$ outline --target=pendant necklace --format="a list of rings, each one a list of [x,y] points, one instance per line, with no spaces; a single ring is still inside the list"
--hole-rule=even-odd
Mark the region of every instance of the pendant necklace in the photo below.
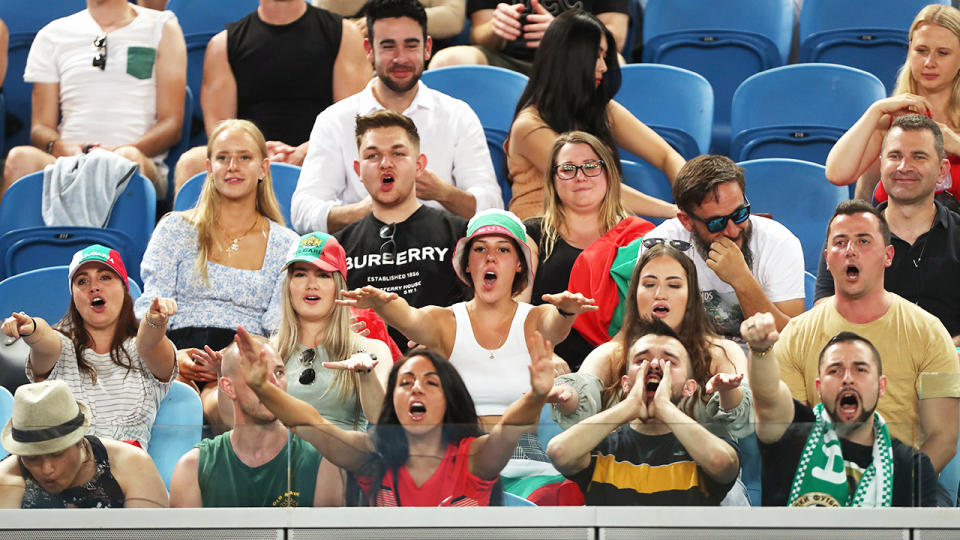
[[[228,247],[223,248],[224,252],[230,255],[239,251],[239,241],[249,234],[260,221],[260,217],[258,215],[253,223],[243,234],[232,239]],[[218,221],[217,225],[224,237],[228,240],[230,239]]]

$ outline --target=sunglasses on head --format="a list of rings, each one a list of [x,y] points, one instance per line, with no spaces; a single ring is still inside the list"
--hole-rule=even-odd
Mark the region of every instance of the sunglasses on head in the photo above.
[[[686,241],[661,238],[647,238],[642,241],[642,246],[646,249],[650,249],[657,245],[664,244],[668,245],[682,252],[689,250],[692,246],[692,244]]]
[[[751,215],[750,208],[750,202],[744,197],[744,204],[728,215],[715,217],[704,219],[699,217],[692,213],[687,213],[690,217],[705,224],[709,233],[717,233],[723,230],[727,225],[727,221],[731,220],[736,224],[740,224],[747,220]]]
[[[316,372],[313,367],[313,363],[317,352],[313,349],[307,349],[301,353],[299,358],[302,368],[298,381],[302,385],[309,385],[313,383],[316,377]]]

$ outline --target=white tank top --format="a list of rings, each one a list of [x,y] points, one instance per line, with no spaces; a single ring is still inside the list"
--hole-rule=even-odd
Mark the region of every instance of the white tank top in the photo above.
[[[509,334],[501,347],[493,351],[485,349],[478,344],[474,335],[465,303],[459,303],[451,306],[456,318],[456,337],[449,361],[456,367],[473,399],[478,416],[502,415],[508,406],[530,390],[529,375],[530,356],[525,342],[524,323],[533,305],[520,302],[510,326]]]

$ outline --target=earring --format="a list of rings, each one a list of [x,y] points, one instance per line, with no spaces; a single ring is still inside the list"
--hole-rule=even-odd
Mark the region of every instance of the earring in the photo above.
[[[258,180],[258,184],[262,184],[264,180],[264,178],[259,178]]]

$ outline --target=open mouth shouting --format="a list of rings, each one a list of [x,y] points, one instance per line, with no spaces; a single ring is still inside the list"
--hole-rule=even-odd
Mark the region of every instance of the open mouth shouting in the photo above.
[[[421,401],[415,400],[410,402],[409,409],[409,414],[411,419],[418,422],[423,420],[425,418],[427,410],[425,404]]]
[[[498,277],[495,271],[489,270],[483,273],[483,286],[485,290],[489,290],[493,289],[497,281]]]
[[[664,302],[658,302],[653,305],[652,311],[652,315],[657,318],[666,318],[670,312],[670,308],[668,304]]]
[[[860,270],[858,266],[854,264],[848,264],[845,270],[846,279],[850,282],[854,282],[858,281],[859,277]]]
[[[648,402],[652,400],[658,388],[662,378],[662,371],[659,367],[655,368],[651,367],[646,376],[644,383],[644,387],[646,399]]]
[[[855,390],[851,389],[847,389],[840,392],[837,397],[836,406],[836,413],[841,421],[854,421],[858,419],[861,408],[861,401],[859,393]]]
[[[90,305],[92,309],[96,312],[102,312],[105,308],[105,300],[100,296],[95,296],[91,301]]]
[[[391,174],[386,174],[381,177],[381,189],[385,191],[389,191],[393,186],[395,181],[395,177]]]

